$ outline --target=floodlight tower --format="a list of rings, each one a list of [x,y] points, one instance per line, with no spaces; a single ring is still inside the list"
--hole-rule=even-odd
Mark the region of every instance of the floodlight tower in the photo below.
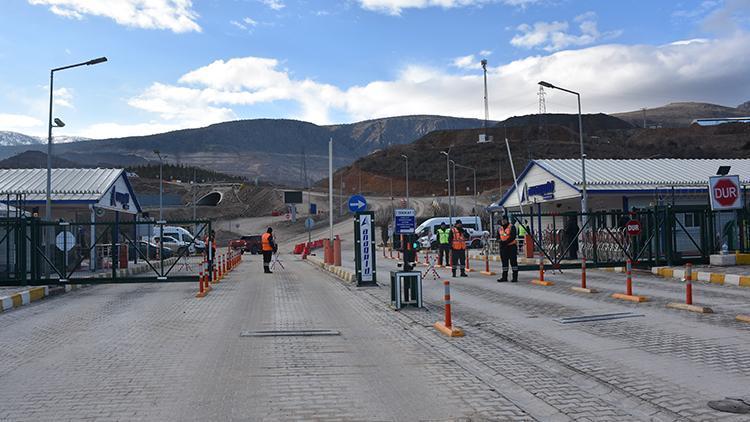
[[[487,129],[489,117],[488,99],[487,76],[487,65],[488,63],[486,59],[482,59],[481,64],[483,69],[484,83],[484,117],[483,134],[484,135],[480,136],[479,143],[489,142],[490,140],[487,135]]]

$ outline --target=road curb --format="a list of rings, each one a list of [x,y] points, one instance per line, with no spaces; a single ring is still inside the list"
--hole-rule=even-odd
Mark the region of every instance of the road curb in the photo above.
[[[6,312],[13,309],[21,307],[40,300],[50,295],[50,288],[47,286],[38,286],[40,287],[35,287],[7,296],[0,297],[0,312]]]
[[[325,263],[320,259],[316,257],[307,256],[306,261],[334,275],[344,281],[349,283],[353,283],[355,279],[354,273],[342,267],[328,264]]]
[[[714,272],[698,271],[693,271],[692,278],[693,281],[702,281],[714,284],[723,285],[729,285],[746,288],[750,287],[750,276],[743,276],[739,275]],[[652,274],[662,277],[682,280],[685,275],[684,269],[671,267],[653,267],[651,270]]]

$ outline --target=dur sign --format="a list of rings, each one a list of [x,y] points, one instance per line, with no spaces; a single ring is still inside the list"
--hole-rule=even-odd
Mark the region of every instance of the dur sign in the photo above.
[[[711,201],[711,206],[712,210],[729,210],[742,208],[740,179],[738,175],[732,175],[730,176],[714,176],[709,179],[709,193]]]

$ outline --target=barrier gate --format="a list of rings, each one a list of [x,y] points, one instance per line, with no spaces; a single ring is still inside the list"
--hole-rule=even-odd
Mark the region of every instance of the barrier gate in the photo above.
[[[204,238],[211,230],[211,222],[207,220],[173,221],[70,222],[60,221],[50,222],[26,216],[12,216],[0,219],[0,286],[27,285],[122,283],[173,282],[197,282],[203,265],[203,250],[196,247],[196,240]],[[163,233],[166,226],[190,227],[195,235],[186,242],[177,241]]]
[[[746,209],[719,212],[703,206],[675,206],[667,205],[627,212],[557,213],[510,214],[512,221],[518,227],[524,226],[533,243],[534,257],[545,257],[554,269],[571,268],[580,268],[582,258],[586,257],[587,267],[603,267],[624,266],[628,259],[638,266],[676,265],[686,262],[707,263],[711,254],[718,253],[725,244],[729,251],[747,252],[750,247],[750,223]],[[637,235],[629,234],[626,227],[633,219],[640,223],[641,230]],[[538,270],[538,263],[519,266],[521,270]]]

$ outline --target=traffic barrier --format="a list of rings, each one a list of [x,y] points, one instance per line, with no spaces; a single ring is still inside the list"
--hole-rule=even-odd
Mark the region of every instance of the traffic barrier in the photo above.
[[[305,246],[304,242],[299,244],[296,244],[293,251],[293,254],[298,255],[303,253]]]
[[[530,282],[533,284],[544,286],[550,286],[554,285],[554,283],[550,281],[545,280],[544,277],[545,272],[544,263],[544,258],[540,258],[539,261],[539,277],[538,279],[534,279]]]
[[[323,241],[324,257],[324,263],[327,264],[332,264],[331,254],[330,245],[330,240],[328,239],[324,239]]]
[[[692,290],[692,263],[687,263],[685,268],[683,281],[686,281],[686,296],[685,303],[676,303],[674,302],[666,304],[668,308],[684,310],[700,313],[713,313],[712,309],[708,307],[693,305]]]
[[[616,293],[612,295],[613,298],[635,302],[639,303],[648,301],[648,298],[645,296],[633,295],[632,280],[632,262],[629,258],[626,263],[626,294]]]
[[[341,241],[338,235],[337,235],[333,243],[333,265],[336,266],[340,267],[342,263],[341,252]]]
[[[496,273],[490,270],[489,263],[489,257],[486,253],[484,256],[485,266],[485,270],[480,272],[480,273],[484,275],[488,275],[493,276],[491,275],[496,275]]]
[[[206,293],[207,293],[205,289],[204,282],[204,267],[205,261],[200,263],[201,264],[199,272],[199,291],[196,295],[196,298],[200,298],[205,297]]]
[[[448,280],[443,281],[444,287],[445,315],[444,322],[439,321],[434,324],[434,327],[439,331],[449,337],[464,337],[464,332],[461,328],[453,326],[452,322],[451,305],[450,284]]]
[[[581,287],[571,287],[571,291],[572,290],[583,293],[596,293],[599,292],[595,289],[587,288],[586,267],[586,260],[584,256],[581,263]]]

